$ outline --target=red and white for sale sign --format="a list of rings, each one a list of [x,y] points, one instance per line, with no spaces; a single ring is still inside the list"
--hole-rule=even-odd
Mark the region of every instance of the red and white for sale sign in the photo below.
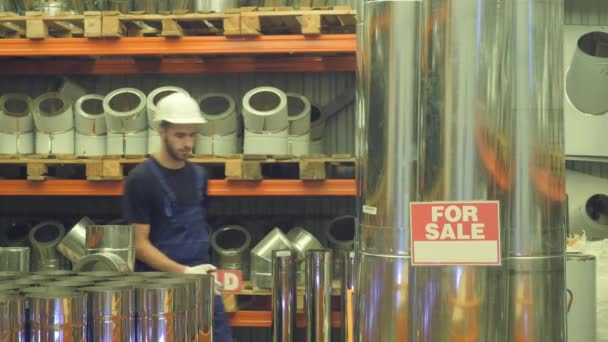
[[[412,251],[412,265],[501,265],[499,201],[476,201],[474,202],[414,202],[410,204],[411,241]]]

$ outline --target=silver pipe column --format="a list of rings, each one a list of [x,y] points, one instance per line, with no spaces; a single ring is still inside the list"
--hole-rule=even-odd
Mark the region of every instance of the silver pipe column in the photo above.
[[[364,134],[360,142],[361,180],[361,203],[360,226],[356,233],[359,263],[356,307],[365,309],[357,312],[355,338],[359,341],[372,342],[406,341],[408,331],[410,253],[409,203],[414,200],[415,188],[416,132],[417,128],[420,66],[421,17],[422,1],[365,1],[364,6],[358,56],[359,108],[363,108],[359,121],[359,132]]]
[[[308,250],[305,256],[305,304],[306,326],[306,342],[331,342],[331,307],[332,275],[332,251],[328,249]]]
[[[291,342],[294,340],[295,330],[296,308],[296,282],[297,260],[297,252],[290,250],[275,250],[272,254],[272,311],[273,317],[272,322],[273,342]]]

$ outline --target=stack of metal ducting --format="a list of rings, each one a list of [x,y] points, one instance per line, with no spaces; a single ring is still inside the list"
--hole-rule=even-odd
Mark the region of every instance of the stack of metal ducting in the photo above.
[[[315,105],[311,105],[310,124],[310,145],[309,150],[310,154],[324,154],[325,149],[324,146],[324,141],[325,119],[319,107]]]
[[[131,272],[134,270],[135,258],[135,230],[133,226],[109,225],[88,225],[86,234],[85,249],[86,256],[82,258],[74,265],[74,269],[78,271],[102,271]]]
[[[211,236],[211,243],[214,253],[214,258],[219,269],[227,270],[238,270],[242,271],[244,281],[248,280],[250,273],[250,255],[251,235],[245,228],[235,225],[230,225],[219,228]]]
[[[106,153],[109,155],[145,155],[147,151],[147,133],[146,98],[144,93],[137,89],[133,88],[122,88],[113,91],[104,98],[103,106],[106,117],[107,132],[107,146]]]
[[[331,317],[332,271],[332,251],[327,249],[319,249],[317,250],[308,250],[305,255],[305,272],[306,276],[305,295],[306,335],[306,341],[331,341],[332,337],[331,321]]]
[[[188,298],[189,300],[188,287],[186,284],[171,283],[157,283],[155,284],[148,284],[137,286],[136,291],[137,319],[136,325],[137,329],[138,341],[145,342],[187,341],[188,332],[187,317],[186,312],[189,307]]]
[[[156,115],[158,102],[165,97],[173,93],[181,93],[186,95],[190,95],[187,91],[179,87],[171,86],[164,86],[153,90],[153,91],[148,94],[146,102],[146,109],[148,125],[148,132],[147,153],[152,154],[158,152],[160,149],[161,143],[159,134],[157,130],[159,127],[153,122]]]
[[[288,151],[290,155],[297,156],[308,155],[310,150],[311,109],[311,105],[309,100],[305,96],[294,93],[287,93],[288,105],[289,136],[288,137]]]
[[[243,150],[245,154],[274,155],[284,155],[288,154],[288,140],[289,126],[287,104],[287,97],[285,93],[279,89],[272,87],[259,87],[253,89],[246,93],[242,100],[244,125],[245,130],[244,137],[244,146]]]
[[[135,323],[136,317],[136,298],[134,289],[126,283],[124,286],[98,286],[85,287],[80,289],[88,295],[88,340],[93,341],[118,341],[133,342],[137,340],[136,327]]]
[[[195,151],[197,154],[212,155],[227,155],[239,153],[238,138],[238,118],[236,106],[234,99],[230,95],[223,93],[210,93],[203,96],[198,100],[203,117],[208,121],[202,126],[196,141]]]
[[[30,247],[0,247],[0,272],[30,272]]]
[[[329,246],[334,252],[333,256],[334,258],[333,271],[334,279],[340,279],[342,275],[342,270],[344,251],[350,251],[354,250],[354,244],[356,224],[356,219],[354,216],[347,215],[338,217],[331,221],[327,230],[326,234]]]
[[[35,99],[33,104],[34,120],[36,128],[35,151],[38,154],[74,154],[74,123],[73,104],[71,100],[58,93],[50,92],[39,96]]]
[[[26,295],[30,303],[31,339],[34,341],[85,341],[87,338],[87,297],[85,293],[74,291],[47,288],[44,292],[30,293]]]
[[[80,221],[76,223],[59,243],[57,246],[58,251],[62,254],[74,264],[77,264],[86,254],[86,235],[88,226],[94,225],[93,221],[87,217],[83,217]]]
[[[272,252],[278,250],[294,250],[290,240],[288,238],[277,226],[272,231],[263,238],[251,251],[251,277],[253,286],[259,288],[272,288]]]
[[[75,105],[75,123],[76,133],[75,137],[76,149],[76,154],[80,156],[102,156],[106,154],[107,135],[106,122],[103,106],[103,102],[104,96],[92,94],[83,96],[76,100]]]
[[[297,285],[304,285],[305,281],[305,256],[307,251],[323,248],[322,243],[309,232],[303,228],[299,227],[295,227],[287,233],[287,237],[291,243],[293,250],[295,250],[297,254],[297,274],[296,279]]]
[[[37,271],[61,270],[69,268],[69,263],[57,250],[57,246],[63,238],[65,234],[65,227],[60,222],[52,221],[45,221],[33,227],[29,233],[29,240],[32,251],[31,256],[32,266],[32,270]]]
[[[32,101],[29,97],[19,94],[5,94],[0,99],[0,154],[29,154],[34,152],[34,122],[32,114]]]

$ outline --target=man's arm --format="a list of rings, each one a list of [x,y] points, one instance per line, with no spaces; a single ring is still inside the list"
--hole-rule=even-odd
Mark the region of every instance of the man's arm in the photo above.
[[[177,273],[184,273],[187,267],[176,262],[169,258],[150,242],[149,238],[150,230],[150,224],[135,224],[135,244],[136,256],[138,260],[159,271]]]

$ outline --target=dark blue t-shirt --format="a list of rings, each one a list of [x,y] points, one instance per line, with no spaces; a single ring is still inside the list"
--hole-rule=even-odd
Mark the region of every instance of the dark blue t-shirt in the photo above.
[[[163,207],[164,199],[166,195],[162,187],[160,182],[152,171],[147,166],[142,163],[134,168],[130,173],[125,183],[124,194],[122,200],[122,206],[123,216],[127,223],[150,224],[153,222],[159,222],[162,214],[164,212]],[[156,160],[152,159],[157,165],[166,179],[169,186],[175,194],[178,206],[189,206],[196,205],[197,196],[196,181],[196,173],[194,168],[199,166],[188,163],[181,169],[168,169],[159,164]],[[207,190],[207,183],[203,184],[204,199],[201,205],[206,204]]]

